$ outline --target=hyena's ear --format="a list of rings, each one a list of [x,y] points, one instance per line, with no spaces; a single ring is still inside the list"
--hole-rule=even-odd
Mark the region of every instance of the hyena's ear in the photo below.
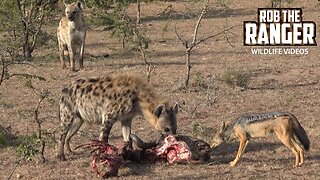
[[[154,115],[159,118],[162,113],[165,113],[165,105],[163,104],[159,105],[154,109]]]
[[[68,4],[64,1],[66,0],[63,0],[63,3],[66,8]]]
[[[180,104],[176,103],[173,108],[174,115],[175,114],[177,114],[179,110],[179,105]]]
[[[79,0],[77,3],[77,7],[81,10],[83,9],[83,5]]]

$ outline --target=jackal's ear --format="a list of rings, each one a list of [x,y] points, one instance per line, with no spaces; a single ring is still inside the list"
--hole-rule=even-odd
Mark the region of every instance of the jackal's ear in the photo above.
[[[180,104],[176,103],[173,108],[174,115],[175,114],[177,114],[179,110],[179,105]]]
[[[66,8],[68,4],[63,0],[63,3]]]
[[[154,115],[159,118],[162,113],[165,113],[165,105],[163,104],[159,105],[154,109]]]
[[[82,10],[83,9],[83,5],[79,0],[77,3],[78,8]]]
[[[224,131],[226,128],[226,123],[224,122],[222,122],[219,130],[219,134],[223,132],[224,132]]]

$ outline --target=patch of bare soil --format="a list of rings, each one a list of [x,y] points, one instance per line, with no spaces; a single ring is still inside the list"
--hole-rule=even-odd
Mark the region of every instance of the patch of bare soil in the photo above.
[[[150,81],[159,92],[163,93],[174,102],[179,102],[183,108],[178,116],[178,133],[191,135],[192,123],[198,122],[209,127],[219,127],[222,121],[230,121],[242,114],[254,112],[289,111],[296,115],[309,136],[311,143],[311,150],[305,153],[305,164],[298,168],[292,168],[294,161],[294,156],[292,152],[280,143],[276,137],[252,140],[249,144],[247,150],[238,166],[231,168],[228,164],[235,156],[238,145],[237,141],[217,148],[219,153],[213,156],[211,164],[195,165],[178,165],[125,163],[119,173],[119,177],[129,179],[197,179],[272,179],[318,179],[320,154],[319,132],[320,102],[319,94],[320,86],[319,80],[320,74],[320,52],[318,47],[308,47],[309,55],[252,55],[249,47],[243,47],[243,27],[236,28],[229,40],[233,48],[223,36],[210,40],[196,48],[191,57],[193,64],[191,72],[191,87],[189,91],[178,90],[185,76],[185,56],[184,47],[173,32],[175,23],[177,30],[186,37],[190,37],[196,20],[179,16],[168,18],[162,18],[161,13],[170,5],[176,14],[186,13],[188,9],[199,5],[184,6],[187,2],[168,2],[141,4],[142,22],[148,29],[147,33],[151,40],[150,47],[147,52],[147,58],[153,62],[156,67]],[[97,56],[107,54],[111,56],[95,58],[86,57],[84,61],[85,69],[74,73],[61,69],[58,59],[58,48],[40,49],[36,52],[36,60],[33,67],[17,66],[12,71],[36,74],[45,77],[46,81],[33,81],[33,85],[40,89],[48,89],[51,93],[52,103],[46,102],[40,107],[41,117],[45,118],[43,125],[49,132],[55,131],[59,125],[58,112],[58,98],[61,87],[80,77],[92,77],[127,71],[139,73],[145,73],[145,67],[138,53],[132,53],[121,50],[121,45],[117,39],[111,38],[109,33],[96,30],[89,30],[87,38],[86,52]],[[22,78],[13,78],[0,85],[0,126],[5,127],[11,126],[11,132],[21,135],[29,135],[36,130],[33,118],[33,111],[36,106],[38,99],[26,85]],[[13,178],[28,179],[98,179],[90,170],[91,153],[82,151],[79,155],[67,154],[67,161],[61,162],[55,158],[55,143],[51,141],[46,148],[45,155],[47,159],[45,164],[34,162],[21,162],[13,174]],[[227,22],[227,26],[242,25],[244,20],[256,20],[258,7],[270,7],[269,1],[262,0],[254,1],[245,1],[231,1],[230,10],[218,14],[214,11],[210,11],[208,16],[204,18],[200,28],[200,37],[204,37],[221,31]],[[0,179],[7,179],[18,159],[15,150],[15,146],[0,147]],[[246,89],[235,88],[228,86],[222,79],[223,74],[229,69],[244,70],[251,73],[251,79]],[[288,7],[302,7],[305,20],[315,21],[319,25],[319,2],[315,1],[296,0]],[[92,125],[84,124],[71,143],[73,148],[98,137],[100,129],[99,125]],[[133,131],[145,139],[154,134],[152,127],[142,119],[138,119],[133,122]],[[122,141],[120,126],[117,122],[111,132],[111,143],[117,144]],[[130,10],[134,16],[135,9],[134,5]],[[48,28],[50,32],[55,33],[55,28]],[[168,23],[168,30],[163,30]],[[320,42],[319,35],[316,40]]]

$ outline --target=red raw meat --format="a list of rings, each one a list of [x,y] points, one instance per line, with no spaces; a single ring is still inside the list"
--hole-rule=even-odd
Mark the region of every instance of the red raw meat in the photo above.
[[[164,140],[164,145],[160,147],[155,149],[157,157],[158,156],[164,158],[166,158],[169,164],[178,163],[183,163],[188,161],[191,160],[191,155],[190,150],[186,143],[182,141],[177,141],[175,137],[171,135],[168,135]]]

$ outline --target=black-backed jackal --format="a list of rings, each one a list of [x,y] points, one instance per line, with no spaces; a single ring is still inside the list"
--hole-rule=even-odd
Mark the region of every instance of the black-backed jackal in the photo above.
[[[219,132],[214,136],[212,140],[211,147],[216,147],[224,142],[233,140],[238,138],[240,142],[239,148],[235,159],[229,163],[231,166],[235,166],[237,164],[245,150],[250,138],[259,137],[265,137],[269,134],[273,133],[277,135],[281,142],[291,150],[294,154],[296,159],[294,166],[296,167],[302,165],[304,162],[304,150],[308,150],[310,146],[310,142],[307,135],[305,131],[294,115],[290,113],[286,112],[270,112],[257,115],[243,116],[238,119],[232,123],[227,125],[223,122]],[[296,141],[296,137],[302,145],[302,146]]]

